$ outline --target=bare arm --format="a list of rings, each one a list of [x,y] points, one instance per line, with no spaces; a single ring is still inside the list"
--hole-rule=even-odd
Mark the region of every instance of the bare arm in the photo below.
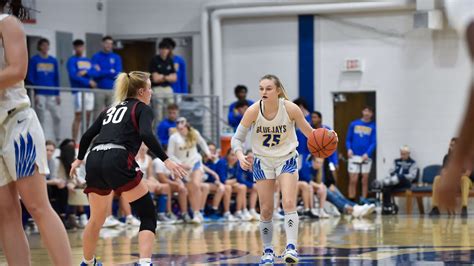
[[[169,82],[173,83],[177,81],[177,77],[176,73],[171,73],[173,74],[170,74],[166,76],[164,76],[164,80],[168,81]]]
[[[5,56],[8,63],[4,69],[0,71],[0,89],[5,89],[12,86],[25,79],[28,65],[28,57],[25,34],[22,26],[18,19],[12,16],[0,21],[0,31],[5,51]]]
[[[285,106],[289,116],[291,120],[294,120],[297,126],[308,139],[311,134],[312,134],[313,129],[307,121],[304,116],[300,108],[295,104],[289,101],[285,101]]]

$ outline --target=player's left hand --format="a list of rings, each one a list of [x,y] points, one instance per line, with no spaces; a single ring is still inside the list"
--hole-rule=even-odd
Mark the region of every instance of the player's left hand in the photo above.
[[[164,161],[165,166],[172,172],[173,176],[181,179],[186,176],[187,176],[188,173],[179,165],[170,159],[168,159]]]
[[[81,165],[83,161],[78,159],[76,159],[71,165],[71,171],[70,169],[69,175],[70,177],[75,178],[77,177],[76,168],[80,166]]]

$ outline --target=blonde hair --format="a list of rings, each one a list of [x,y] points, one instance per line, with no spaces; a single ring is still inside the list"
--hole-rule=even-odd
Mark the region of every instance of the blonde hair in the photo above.
[[[278,96],[279,98],[283,98],[287,100],[289,100],[289,98],[285,89],[282,83],[278,77],[272,74],[266,74],[259,80],[261,81],[265,79],[267,79],[273,81],[277,88],[280,89],[280,92]]]
[[[186,143],[193,145],[197,143],[198,138],[198,134],[197,130],[192,127],[189,123],[190,122],[186,122],[185,126],[188,128],[188,133],[185,138]]]
[[[128,98],[137,96],[139,88],[146,88],[147,82],[150,78],[150,73],[146,72],[137,71],[133,71],[128,73],[123,72],[119,74],[114,84],[115,94],[114,93],[115,105],[123,101]]]

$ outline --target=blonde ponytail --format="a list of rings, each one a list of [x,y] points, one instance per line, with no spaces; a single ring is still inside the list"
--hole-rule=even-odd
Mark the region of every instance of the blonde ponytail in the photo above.
[[[187,121],[186,126],[188,129],[188,133],[185,139],[186,143],[192,145],[196,144],[198,139],[198,134],[199,134]]]
[[[276,86],[280,91],[278,97],[280,98],[284,98],[285,100],[289,100],[289,98],[285,89],[282,83],[278,77],[272,74],[266,74],[268,75],[264,75],[260,80],[261,81],[265,79],[272,80]]]
[[[133,71],[129,73],[122,72],[118,75],[115,81],[114,86],[115,91],[114,98],[115,102],[114,103],[115,105],[123,101],[128,98],[134,97],[137,95],[139,88],[146,88],[147,84],[147,81],[150,77],[150,73],[146,72],[137,71]]]

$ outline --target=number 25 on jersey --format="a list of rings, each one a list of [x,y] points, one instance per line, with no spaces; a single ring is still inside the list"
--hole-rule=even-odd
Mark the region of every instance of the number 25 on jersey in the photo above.
[[[278,145],[280,142],[281,134],[265,134],[261,135],[266,138],[264,140],[263,142],[263,146],[268,147],[272,147]]]

